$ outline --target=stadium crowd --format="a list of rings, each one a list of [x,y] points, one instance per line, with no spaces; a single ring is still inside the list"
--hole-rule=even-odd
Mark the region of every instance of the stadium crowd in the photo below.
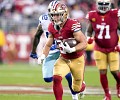
[[[47,12],[47,8],[48,4],[53,0],[0,0],[0,28],[6,36],[8,34],[12,31],[14,32],[14,36],[16,34],[28,34],[32,37],[33,36],[35,32],[34,32],[38,24],[38,20],[39,16],[45,12]],[[69,7],[70,17],[73,18],[77,19],[81,22],[82,26],[82,30],[84,34],[86,27],[86,21],[85,17],[88,11],[96,9],[95,8],[96,0],[61,0]],[[91,64],[91,59],[92,51],[91,50],[92,46],[88,47],[87,56],[88,54],[88,64]],[[120,0],[115,0],[115,2],[113,1],[115,7],[120,7]],[[2,48],[4,43],[2,44],[1,44],[0,48]],[[95,63],[93,62],[92,62],[93,65]],[[0,41],[2,41],[1,39]]]

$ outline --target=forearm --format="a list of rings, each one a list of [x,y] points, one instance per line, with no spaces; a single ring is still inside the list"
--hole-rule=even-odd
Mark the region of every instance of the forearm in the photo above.
[[[43,32],[42,27],[40,24],[37,29],[36,33],[33,40],[32,49],[32,53],[35,53],[36,51],[36,49],[39,43],[40,39],[40,38]]]
[[[37,46],[40,40],[40,37],[36,37],[36,35],[33,40],[33,45],[32,43],[33,48],[32,49],[32,53],[35,53],[36,51]]]
[[[85,33],[87,37],[92,37],[93,30],[91,22],[89,21],[88,25],[86,29],[86,33]]]
[[[87,40],[83,41],[85,42],[82,42],[75,46],[76,50],[76,51],[80,51],[85,49],[87,46]]]
[[[48,56],[50,49],[50,47],[45,45],[45,48],[44,46],[42,54],[44,54],[46,58]]]

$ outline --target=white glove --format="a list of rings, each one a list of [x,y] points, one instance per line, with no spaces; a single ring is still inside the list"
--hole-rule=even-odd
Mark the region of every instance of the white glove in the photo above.
[[[44,59],[45,59],[45,55],[43,54],[39,57],[38,58],[38,64],[42,64]]]
[[[75,47],[72,47],[72,49],[66,41],[65,44],[67,46],[63,46],[64,51],[68,52],[66,53],[71,53],[76,51]]]

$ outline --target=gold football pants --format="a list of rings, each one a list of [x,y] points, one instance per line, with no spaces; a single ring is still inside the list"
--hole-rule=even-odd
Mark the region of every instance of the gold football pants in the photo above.
[[[117,52],[104,53],[99,51],[94,51],[94,56],[96,63],[97,66],[99,70],[103,69],[107,69],[108,65],[110,69],[112,71],[120,70],[119,69],[119,53]]]
[[[72,87],[74,91],[79,92],[80,91],[83,80],[84,74],[84,67],[85,63],[84,56],[81,56],[81,57],[74,59],[65,59],[61,57],[59,57],[55,64],[54,68],[53,75],[58,75],[62,77],[62,78],[65,77],[70,71],[72,74]]]

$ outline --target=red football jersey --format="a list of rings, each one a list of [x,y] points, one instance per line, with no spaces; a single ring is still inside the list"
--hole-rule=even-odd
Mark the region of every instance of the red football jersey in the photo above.
[[[83,51],[74,52],[72,53],[68,53],[64,51],[63,50],[61,46],[61,42],[65,39],[69,38],[73,38],[73,33],[81,30],[81,26],[79,22],[75,20],[69,19],[68,18],[62,29],[59,31],[55,29],[53,24],[51,22],[48,28],[48,30],[53,36],[55,40],[56,40],[59,47],[60,48],[61,56],[65,58],[66,59],[72,59],[80,57],[83,53]]]
[[[118,25],[118,18],[117,13],[118,15],[118,9],[111,9],[111,10],[107,12],[107,13],[103,15],[96,11],[93,11],[89,12],[86,18],[90,20],[92,24],[93,29],[95,33],[94,37],[95,39],[95,50],[99,50],[105,52],[109,52],[113,51],[115,47],[118,43],[119,38],[117,33]]]

